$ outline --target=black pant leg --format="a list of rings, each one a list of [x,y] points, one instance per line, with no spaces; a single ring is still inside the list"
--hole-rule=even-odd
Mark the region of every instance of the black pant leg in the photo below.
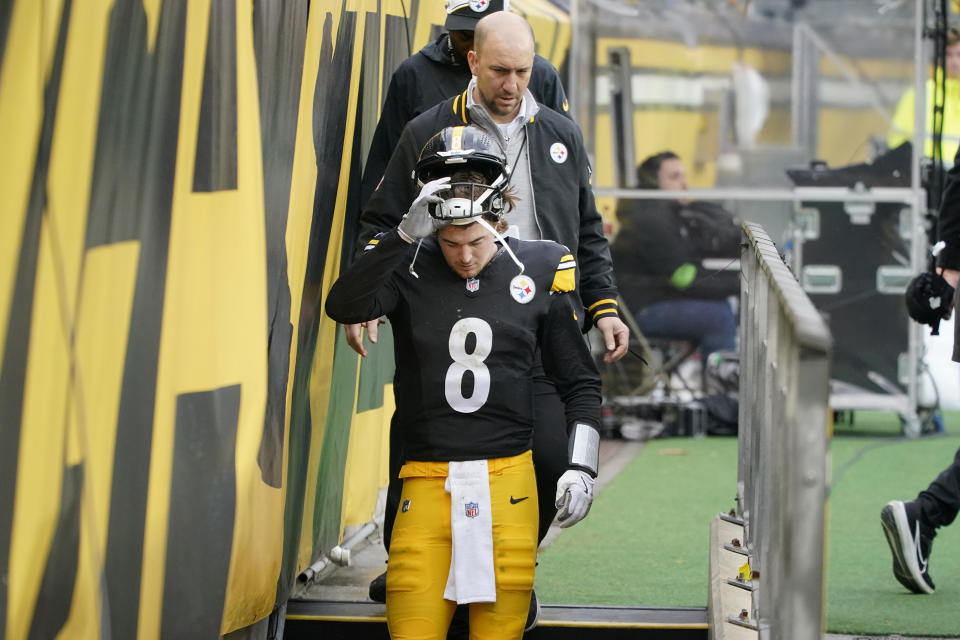
[[[385,504],[383,532],[383,541],[385,549],[389,552],[389,546],[396,514],[400,504],[403,482],[398,476],[403,463],[401,447],[400,429],[397,424],[397,417],[395,412],[391,419],[389,440],[388,487]]]
[[[935,528],[951,524],[960,510],[960,449],[958,449],[952,463],[938,475],[926,490],[920,492],[917,499],[922,507],[923,518],[927,525]]]
[[[534,431],[532,452],[537,484],[539,503],[539,518],[538,543],[542,542],[556,514],[555,499],[557,482],[568,467],[566,420],[563,403],[554,386],[547,378],[540,376],[535,379]]]

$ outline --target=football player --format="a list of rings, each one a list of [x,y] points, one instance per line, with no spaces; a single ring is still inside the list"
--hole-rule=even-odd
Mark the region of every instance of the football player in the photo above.
[[[521,638],[527,618],[536,560],[538,522],[537,489],[531,454],[534,413],[533,371],[540,361],[565,401],[565,423],[555,425],[568,433],[568,469],[559,479],[555,496],[561,527],[581,521],[590,508],[598,465],[600,381],[575,310],[576,263],[567,248],[550,241],[522,241],[502,236],[504,213],[511,205],[508,169],[498,145],[482,130],[467,126],[446,128],[425,143],[415,173],[422,190],[396,229],[380,234],[333,286],[326,301],[326,313],[341,323],[359,323],[386,315],[394,326],[396,371],[394,389],[404,457],[401,503],[395,521],[387,571],[387,619],[391,638],[444,638],[457,604],[469,603],[471,638]]]

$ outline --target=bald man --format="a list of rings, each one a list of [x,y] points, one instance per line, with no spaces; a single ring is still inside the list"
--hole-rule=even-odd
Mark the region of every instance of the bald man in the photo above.
[[[407,122],[445,99],[461,93],[472,77],[467,58],[469,51],[474,49],[474,36],[477,22],[485,16],[508,9],[510,3],[503,0],[490,0],[484,4],[468,0],[450,0],[447,6],[446,31],[402,62],[392,74],[364,167],[361,185],[360,206],[365,204],[382,176],[385,168]],[[560,77],[552,64],[541,56],[535,55],[528,88],[539,102],[569,117],[567,100]]]
[[[626,354],[629,331],[620,318],[610,252],[591,188],[591,171],[579,128],[569,119],[537,102],[527,88],[534,60],[534,39],[532,29],[522,17],[508,12],[496,12],[478,21],[472,50],[467,55],[473,77],[465,91],[433,107],[407,123],[379,186],[360,215],[358,238],[364,245],[378,233],[394,228],[419,191],[411,176],[426,139],[446,127],[471,124],[484,130],[500,143],[512,173],[510,181],[518,199],[510,221],[512,234],[524,240],[548,239],[566,245],[576,257],[580,278],[577,288],[582,304],[578,318],[597,327],[603,335],[608,363]],[[536,378],[536,421],[532,446],[537,478],[539,502],[539,540],[543,539],[555,515],[554,486],[568,465],[567,442],[555,436],[555,425],[563,421],[563,406],[553,384],[540,371]],[[391,434],[391,485],[386,506],[385,539],[387,546],[399,499],[400,483],[395,479],[403,458],[395,434]],[[367,353],[358,324],[347,330],[348,344],[363,356]],[[375,342],[376,322],[366,323],[369,341]]]

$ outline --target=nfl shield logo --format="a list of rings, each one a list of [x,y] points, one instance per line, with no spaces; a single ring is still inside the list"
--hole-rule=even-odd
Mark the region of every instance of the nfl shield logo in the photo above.
[[[468,292],[474,292],[478,291],[479,287],[479,280],[475,278],[471,278],[466,281],[466,288]]]
[[[479,514],[479,507],[478,503],[474,502],[469,502],[465,504],[465,515],[470,518],[476,518]]]

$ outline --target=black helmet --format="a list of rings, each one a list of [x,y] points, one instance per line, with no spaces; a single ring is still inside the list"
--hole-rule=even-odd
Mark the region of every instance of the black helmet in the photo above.
[[[953,302],[954,288],[940,275],[930,271],[925,271],[911,280],[905,292],[905,301],[909,316],[916,322],[931,326],[933,336],[938,334],[940,320],[946,317],[950,310]]]
[[[483,175],[483,182],[459,181],[451,182],[450,189],[439,193],[442,198],[444,193],[449,206],[431,207],[430,212],[435,217],[447,221],[468,219],[484,212],[498,217],[502,215],[504,207],[503,194],[508,185],[509,173],[505,156],[497,141],[481,129],[471,126],[446,127],[430,138],[422,148],[414,174],[418,187],[437,179],[451,176],[462,171],[474,171]],[[480,208],[469,203],[479,200],[483,204]],[[460,197],[452,196],[453,192],[459,192]],[[463,197],[468,192],[470,197]]]

